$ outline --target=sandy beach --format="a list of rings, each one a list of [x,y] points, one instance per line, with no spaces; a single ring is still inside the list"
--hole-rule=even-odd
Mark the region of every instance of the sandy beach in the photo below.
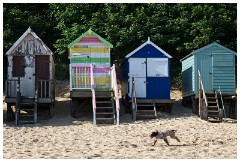
[[[38,122],[36,125],[30,124],[15,126],[13,122],[6,122],[6,104],[3,105],[3,159],[34,159],[38,158],[45,159],[213,159],[237,159],[237,121],[228,118],[221,123],[212,123],[202,120],[191,111],[193,110],[181,106],[181,92],[176,90],[171,92],[171,98],[176,99],[171,115],[160,111],[158,111],[157,119],[145,119],[134,122],[131,119],[131,115],[126,113],[122,110],[120,114],[120,125],[111,124],[94,126],[92,120],[91,104],[89,107],[90,111],[82,111],[78,119],[71,117],[70,112],[70,101],[67,83],[58,82],[58,87],[56,90],[56,104],[54,110],[54,116],[48,117],[46,112],[39,113]],[[169,139],[170,147],[162,140],[158,140],[155,146],[152,146],[154,140],[149,137],[151,132],[157,130],[166,130],[168,129],[177,129],[176,134],[180,140],[178,143],[175,139]]]

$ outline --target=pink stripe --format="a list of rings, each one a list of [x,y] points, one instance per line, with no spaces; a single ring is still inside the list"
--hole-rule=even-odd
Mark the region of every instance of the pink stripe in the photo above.
[[[100,42],[101,44],[102,41],[96,37],[86,37],[82,38],[79,42],[80,43],[99,43]]]
[[[71,66],[74,67],[77,68],[75,67],[80,68],[90,68],[90,66],[84,66],[75,65]]]
[[[108,68],[94,68],[93,71],[95,73],[107,73],[111,70]]]

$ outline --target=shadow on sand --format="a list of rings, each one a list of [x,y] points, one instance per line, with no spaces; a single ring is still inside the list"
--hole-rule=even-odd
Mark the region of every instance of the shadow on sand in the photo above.
[[[70,98],[66,98],[63,100],[56,100],[55,105],[55,106],[52,111],[52,115],[48,115],[48,109],[43,107],[39,108],[38,111],[38,120],[37,124],[20,124],[17,126],[22,127],[28,127],[49,126],[58,126],[77,125],[81,125],[85,123],[93,124],[93,113],[91,104],[91,100],[87,101],[85,105],[83,107],[79,108],[76,114],[77,117],[75,118],[71,116],[71,111],[70,106],[71,102]],[[121,106],[120,113],[120,124],[130,124],[142,122],[149,122],[153,121],[157,119],[165,119],[167,120],[175,118],[185,118],[193,116],[196,116],[196,114],[193,114],[191,109],[183,107],[181,104],[181,100],[177,100],[173,105],[172,110],[172,114],[169,114],[157,108],[157,118],[155,119],[140,119],[134,122],[132,121],[131,114],[129,113],[125,113],[125,108],[122,104]],[[4,110],[3,113],[3,123],[9,126],[13,126],[15,127],[14,121],[10,122],[7,122],[6,117],[6,110]],[[109,125],[106,123],[99,123],[98,126],[104,126]]]

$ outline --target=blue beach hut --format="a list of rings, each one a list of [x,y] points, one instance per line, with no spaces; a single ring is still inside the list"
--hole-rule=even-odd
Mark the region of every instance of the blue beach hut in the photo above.
[[[126,104],[129,100],[131,103],[132,91],[132,81],[134,77],[134,83],[136,95],[136,100],[140,103],[144,102],[145,103],[150,103],[154,106],[159,103],[171,103],[172,101],[170,98],[170,59],[173,57],[159,47],[157,45],[150,41],[150,37],[146,42],[137,48],[127,55],[126,55],[124,60],[121,66],[121,70],[122,78],[121,82],[122,88],[121,86],[123,100]]]

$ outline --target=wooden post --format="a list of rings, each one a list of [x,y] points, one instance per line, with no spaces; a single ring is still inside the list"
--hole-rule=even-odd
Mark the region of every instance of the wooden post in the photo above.
[[[200,85],[200,82],[201,82],[201,77],[200,77],[200,74],[198,73],[198,88],[199,88],[198,90],[199,90],[199,96],[198,97],[199,97],[199,108],[198,107],[199,115],[201,119],[201,85]],[[198,71],[199,72],[199,71]]]
[[[72,76],[73,78],[72,74],[73,75],[72,71],[72,67],[70,63],[69,69],[70,75],[70,91],[72,91]]]
[[[93,124],[96,125],[96,106],[95,91],[94,79],[93,70],[93,66],[92,63],[90,68],[91,70],[91,84],[92,98],[93,113]]]
[[[207,120],[207,105],[205,103],[204,99],[201,99],[201,106],[202,104],[201,110],[202,108],[201,113],[201,119],[206,120]]]

